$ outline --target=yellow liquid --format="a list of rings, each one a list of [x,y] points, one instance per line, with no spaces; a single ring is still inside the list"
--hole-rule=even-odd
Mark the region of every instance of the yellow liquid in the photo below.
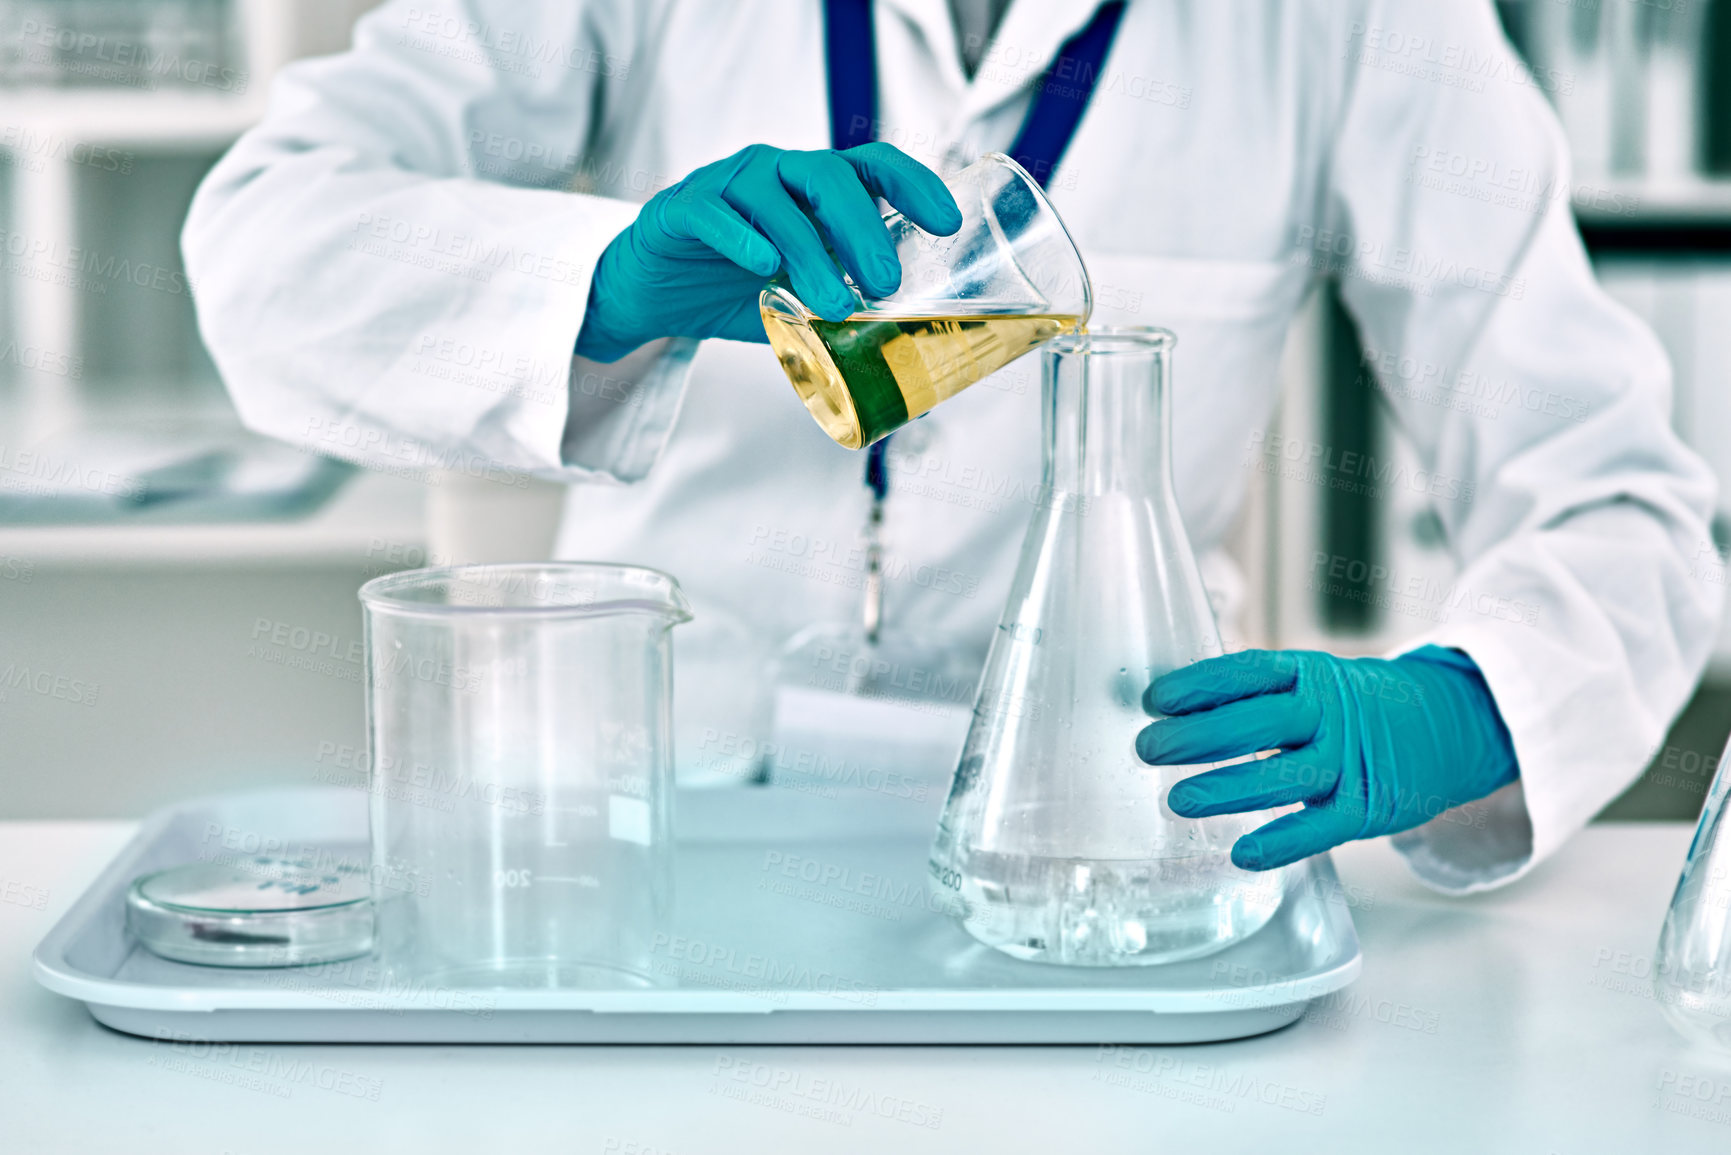
[[[845,448],[862,449],[1053,337],[1081,328],[1078,315],[1015,313],[901,317],[883,314],[856,314],[841,322],[799,319],[782,310],[763,309],[762,314],[769,341],[800,398],[825,432]]]

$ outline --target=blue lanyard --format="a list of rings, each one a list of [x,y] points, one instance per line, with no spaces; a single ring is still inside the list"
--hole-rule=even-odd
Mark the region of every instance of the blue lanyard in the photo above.
[[[1126,0],[1111,0],[1101,5],[1086,26],[1064,43],[1048,68],[1009,155],[1043,184],[1055,171],[1085,113],[1123,15]],[[832,148],[845,149],[871,142],[877,106],[873,0],[825,0],[825,33]],[[888,492],[887,447],[890,439],[886,437],[868,447],[865,480],[879,506]]]

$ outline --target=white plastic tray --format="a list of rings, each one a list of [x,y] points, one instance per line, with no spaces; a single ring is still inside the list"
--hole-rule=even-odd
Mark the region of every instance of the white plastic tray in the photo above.
[[[123,894],[136,875],[178,863],[269,846],[292,853],[316,846],[339,856],[365,856],[366,798],[358,789],[319,788],[212,797],[155,813],[37,948],[35,975],[48,989],[86,1003],[96,1020],[143,1036],[232,1041],[511,1043],[1179,1043],[1242,1037],[1276,1029],[1300,1017],[1308,1001],[1349,985],[1362,966],[1356,934],[1330,862],[1323,856],[1296,873],[1280,912],[1256,935],[1210,958],[1154,968],[1078,969],[1019,962],[978,945],[925,899],[924,864],[937,803],[866,791],[825,790],[823,796],[762,786],[680,793],[679,901],[671,937],[657,948],[657,963],[673,985],[648,990],[503,991],[389,988],[368,959],[319,967],[245,971],[194,966],[161,960],[132,941],[124,927]]]

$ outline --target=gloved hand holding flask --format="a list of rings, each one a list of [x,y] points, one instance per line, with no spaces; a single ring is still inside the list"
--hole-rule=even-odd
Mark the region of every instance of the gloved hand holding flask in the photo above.
[[[876,143],[845,150],[790,151],[757,144],[697,170],[647,201],[634,222],[607,246],[596,269],[576,350],[581,355],[604,363],[616,360],[649,341],[670,336],[766,342],[758,297],[768,279],[784,269],[800,299],[827,320],[842,321],[853,311],[857,300],[843,279],[843,271],[867,294],[887,297],[900,286],[901,268],[874,196],[882,196],[922,229],[938,235],[952,235],[963,223],[960,211],[938,175],[891,145]]]
[[[1320,652],[1250,650],[1198,662],[1157,679],[1143,696],[1146,711],[1162,718],[1140,732],[1136,746],[1141,759],[1155,765],[1187,765],[1228,760],[1277,749],[1274,756],[1194,774],[1172,786],[1167,804],[1182,817],[1201,818],[1303,803],[1304,809],[1277,818],[1235,841],[1231,861],[1244,869],[1267,870],[1295,862],[1348,841],[1395,833],[1421,825],[1454,807],[1483,797],[1518,778],[1518,764],[1508,731],[1476,663],[1459,651],[1427,646],[1394,660],[1338,657]]]

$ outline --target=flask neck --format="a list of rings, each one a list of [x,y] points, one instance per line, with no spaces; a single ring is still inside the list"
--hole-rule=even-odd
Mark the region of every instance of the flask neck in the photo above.
[[[1045,434],[1044,485],[1053,492],[1088,496],[1113,493],[1166,498],[1173,492],[1170,459],[1170,339],[1120,342],[1107,337],[1083,336],[1071,348],[1067,343],[1046,352],[1043,394]]]

